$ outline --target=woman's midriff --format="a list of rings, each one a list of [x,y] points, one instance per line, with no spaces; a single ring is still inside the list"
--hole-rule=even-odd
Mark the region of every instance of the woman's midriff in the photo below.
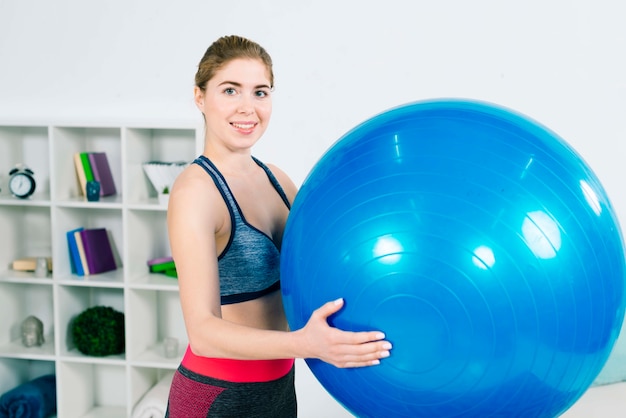
[[[199,374],[222,380],[234,382],[265,382],[278,379],[286,375],[293,367],[294,359],[248,360],[196,356],[188,346],[182,361],[184,367]],[[288,326],[283,309],[280,290],[258,299],[231,305],[222,306],[222,317],[226,320],[243,325],[262,329],[288,331]]]
[[[222,305],[221,310],[222,318],[228,321],[242,325],[260,329],[284,331],[288,331],[288,326],[283,306],[281,292],[278,290],[269,294],[253,300],[229,305]]]

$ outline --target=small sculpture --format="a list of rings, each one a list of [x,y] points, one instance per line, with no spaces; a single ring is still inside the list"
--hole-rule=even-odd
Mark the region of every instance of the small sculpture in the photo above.
[[[42,321],[35,316],[31,315],[26,318],[21,324],[22,338],[22,344],[26,347],[39,346],[43,345],[45,341],[43,333],[43,325]]]
[[[178,339],[174,337],[165,337],[163,341],[164,354],[166,358],[173,358],[177,356],[178,354]]]

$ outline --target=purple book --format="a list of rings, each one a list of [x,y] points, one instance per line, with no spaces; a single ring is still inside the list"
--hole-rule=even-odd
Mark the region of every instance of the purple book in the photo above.
[[[173,261],[173,257],[169,256],[165,256],[163,257],[158,257],[147,261],[147,265],[150,266],[171,262]]]
[[[108,161],[107,156],[105,152],[92,152],[88,154],[90,163],[95,180],[100,182],[100,196],[107,196],[116,194],[116,189],[114,181]]]
[[[117,269],[117,267],[115,259],[107,230],[104,228],[97,228],[95,229],[87,229],[80,231],[87,263],[89,270],[89,274],[94,274],[101,273]]]

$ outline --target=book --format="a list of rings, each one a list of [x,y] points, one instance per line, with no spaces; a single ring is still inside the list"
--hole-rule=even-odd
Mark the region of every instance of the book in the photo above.
[[[147,264],[151,273],[158,273],[163,274],[169,277],[177,277],[177,273],[173,257],[169,256],[159,257],[147,261]]]
[[[74,232],[74,240],[75,240],[79,256],[77,265],[77,267],[79,263],[83,271],[83,275],[90,275],[90,270],[87,261],[86,252],[85,254],[83,241],[81,233],[85,230],[83,229]]]
[[[94,179],[100,183],[100,195],[103,196],[116,195],[116,188],[106,153],[104,152],[92,152],[88,154],[89,160]]]
[[[74,154],[74,163],[79,185],[81,195],[86,196],[86,184],[90,181],[98,181],[100,184],[100,196],[109,196],[117,193],[115,184],[107,156],[106,152],[78,152]]]
[[[84,276],[84,271],[82,265],[80,255],[74,234],[85,228],[81,227],[80,228],[72,229],[66,233],[70,258],[70,262],[71,272],[80,276]]]
[[[176,269],[169,269],[171,270],[167,270],[163,273],[168,277],[176,278],[178,277]]]
[[[73,157],[74,161],[75,169],[79,185],[80,194],[86,197],[86,185],[87,179],[86,181],[85,171],[83,167],[83,163],[81,157],[81,153],[75,153]]]
[[[109,238],[108,231],[104,228],[95,228],[93,229],[86,229],[79,232],[81,237],[88,268],[90,274],[96,274],[118,269]]]
[[[20,271],[36,271],[38,257],[25,257],[13,260],[11,267],[13,270]],[[52,261],[51,257],[46,257],[48,271],[52,271]]]
[[[168,261],[166,262],[153,264],[149,266],[149,270],[154,273],[159,272],[166,272],[164,271],[175,269],[175,265],[174,261]]]
[[[173,261],[173,257],[169,256],[165,256],[163,257],[159,257],[151,259],[147,261],[147,265],[150,266],[157,264],[160,264]]]
[[[85,152],[81,152],[80,155],[81,160],[84,172],[85,172],[85,176],[86,182],[93,181],[94,179],[93,172],[91,166],[91,164],[89,158],[89,153]]]

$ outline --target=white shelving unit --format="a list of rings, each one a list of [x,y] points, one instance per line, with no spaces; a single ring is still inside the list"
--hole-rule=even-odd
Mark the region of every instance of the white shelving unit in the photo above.
[[[146,260],[170,254],[166,222],[166,207],[158,203],[157,193],[143,172],[142,163],[151,160],[174,161],[191,161],[202,149],[202,129],[192,124],[169,126],[107,126],[33,125],[2,123],[0,127],[0,304],[2,310],[0,325],[0,394],[41,375],[55,372],[57,379],[57,415],[64,418],[85,417],[131,417],[133,407],[160,378],[177,367],[187,342],[178,296],[177,280],[148,272]],[[97,358],[84,355],[73,346],[70,329],[71,321],[87,308],[99,305],[110,306],[125,314],[125,354]],[[114,271],[96,275],[80,277],[71,273],[66,232],[82,226],[86,228],[105,227],[110,231],[124,266]],[[81,197],[73,160],[73,153],[104,150],[107,154],[117,189],[117,195],[90,202]],[[20,162],[34,170],[37,186],[35,194],[24,200],[13,197],[8,190],[8,171]],[[53,272],[48,277],[40,278],[31,273],[17,272],[9,268],[14,259],[28,256],[52,256]],[[28,315],[34,315],[43,321],[46,342],[40,347],[24,347],[21,342],[20,324]],[[162,341],[169,336],[179,339],[179,357],[165,358]]]

